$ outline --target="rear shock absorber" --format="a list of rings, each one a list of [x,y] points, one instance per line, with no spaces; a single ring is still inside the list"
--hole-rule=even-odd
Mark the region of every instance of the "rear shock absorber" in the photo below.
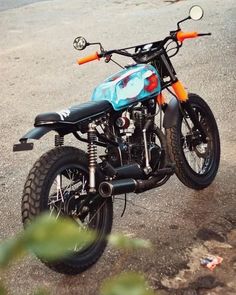
[[[97,146],[93,143],[95,142],[97,138],[96,133],[96,124],[92,123],[89,123],[88,138],[88,149],[89,167],[89,192],[92,193],[96,193],[96,182],[95,177],[97,162]]]
[[[55,147],[62,146],[64,145],[64,136],[60,136],[58,133],[56,136],[55,134],[55,140],[54,144],[55,142]]]

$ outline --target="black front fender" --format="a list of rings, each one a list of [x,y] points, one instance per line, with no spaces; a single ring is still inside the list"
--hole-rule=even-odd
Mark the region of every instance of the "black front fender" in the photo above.
[[[163,123],[163,127],[166,129],[170,128],[176,125],[177,123],[178,118],[180,114],[179,103],[176,98],[172,98],[169,103],[165,111],[165,113]]]
[[[38,140],[39,139],[43,136],[49,132],[53,130],[55,131],[55,130],[49,127],[43,126],[39,126],[41,127],[36,127],[32,129],[19,139],[20,143],[13,146],[13,150],[14,152],[18,151],[31,150],[33,149],[33,143],[28,143],[27,140],[30,139]]]

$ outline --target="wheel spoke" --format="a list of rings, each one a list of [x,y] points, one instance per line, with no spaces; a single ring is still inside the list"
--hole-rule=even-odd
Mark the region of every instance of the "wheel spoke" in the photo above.
[[[72,220],[77,225],[78,231],[93,229],[97,233],[95,239],[89,243],[80,244],[75,242],[68,250],[68,255],[56,261],[48,263],[44,258],[39,256],[40,259],[50,267],[57,271],[69,274],[76,274],[82,272],[96,262],[103,252],[107,242],[104,238],[111,232],[113,211],[112,210],[112,202],[111,198],[104,200],[99,195],[95,196],[88,194],[88,160],[85,153],[75,148],[69,147],[59,147],[51,150],[43,155],[34,165],[26,181],[27,186],[24,190],[22,200],[22,219],[25,225],[29,223],[42,212],[46,211],[57,218],[61,216],[66,216]],[[65,233],[65,239],[67,238]]]
[[[104,201],[100,207],[98,209],[93,216],[89,221],[89,224],[87,225],[89,225],[100,211],[103,207],[104,206],[106,201]]]
[[[94,209],[91,203],[87,213],[81,212],[83,213],[78,212],[78,208],[80,208],[81,197],[83,198],[87,196],[87,190],[86,186],[88,182],[86,174],[79,175],[79,171],[75,169],[68,168],[60,172],[56,177],[53,182],[50,192],[48,200],[48,205],[50,209],[50,214],[56,214],[56,219],[61,215],[66,215],[71,217],[78,225],[78,230],[81,229],[96,228],[97,224],[96,218],[99,220],[100,213],[105,204],[105,200]],[[79,247],[76,245],[69,251],[80,252],[83,246]],[[79,210],[83,210],[83,207]]]
[[[183,152],[185,156],[187,162],[191,168],[198,174],[204,174],[205,171],[207,171],[207,166],[210,162],[209,160],[211,156],[210,150],[211,146],[211,142],[209,139],[207,143],[200,142],[202,143],[197,144],[199,134],[197,133],[198,131],[194,129],[194,125],[190,119],[185,117],[182,122],[181,132],[182,136],[180,141],[183,142]],[[201,110],[194,106],[194,110],[199,121],[207,134],[209,134],[209,127],[206,120],[201,111]]]

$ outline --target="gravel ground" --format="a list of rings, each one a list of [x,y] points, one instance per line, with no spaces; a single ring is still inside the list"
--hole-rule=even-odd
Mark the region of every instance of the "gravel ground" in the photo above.
[[[174,176],[164,187],[138,195],[130,195],[126,215],[120,220],[123,202],[117,200],[115,207],[114,230],[143,238],[149,238],[153,244],[153,251],[140,251],[131,255],[109,248],[96,265],[82,275],[71,277],[58,274],[48,269],[35,258],[28,258],[12,266],[5,276],[11,294],[30,294],[39,287],[48,288],[52,294],[97,294],[101,282],[107,277],[126,270],[136,270],[144,272],[152,287],[162,294],[236,294],[235,282],[236,240],[235,230],[236,202],[235,195],[236,151],[235,82],[235,64],[236,40],[235,35],[236,5],[234,0],[211,0],[207,1],[197,0],[205,11],[204,18],[198,22],[190,21],[183,24],[183,29],[204,32],[212,32],[212,37],[201,38],[186,42],[179,55],[173,59],[178,75],[191,92],[197,93],[206,99],[215,114],[220,131],[222,148],[221,165],[215,181],[210,187],[200,192],[193,191],[184,187]],[[12,154],[12,145],[32,127],[34,118],[37,113],[65,108],[73,104],[89,100],[94,87],[108,75],[118,70],[115,65],[96,62],[79,67],[75,63],[76,58],[94,51],[90,48],[81,53],[72,49],[72,40],[79,35],[85,36],[89,41],[101,41],[105,48],[122,47],[163,38],[171,29],[175,29],[176,22],[187,15],[189,9],[196,1],[182,1],[172,4],[162,1],[141,1],[127,0],[97,1],[55,0],[38,2],[22,6],[16,0],[4,6],[0,0],[0,65],[1,113],[0,209],[1,239],[14,235],[21,230],[20,206],[22,189],[28,172],[35,161],[42,153],[53,147],[53,136],[49,135],[35,144],[35,149],[31,152]],[[212,273],[199,266],[199,256],[206,253],[217,254],[224,258],[223,264]],[[85,148],[68,136],[66,144]],[[124,63],[129,62],[124,59],[116,59]]]

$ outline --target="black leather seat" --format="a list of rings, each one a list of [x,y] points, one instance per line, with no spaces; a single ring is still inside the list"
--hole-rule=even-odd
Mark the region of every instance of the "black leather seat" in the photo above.
[[[102,101],[92,101],[80,104],[58,112],[53,112],[43,113],[36,116],[34,125],[37,126],[49,124],[60,123],[76,123],[88,118],[98,117],[100,115],[108,111],[112,108],[112,106],[108,101],[104,100]]]

